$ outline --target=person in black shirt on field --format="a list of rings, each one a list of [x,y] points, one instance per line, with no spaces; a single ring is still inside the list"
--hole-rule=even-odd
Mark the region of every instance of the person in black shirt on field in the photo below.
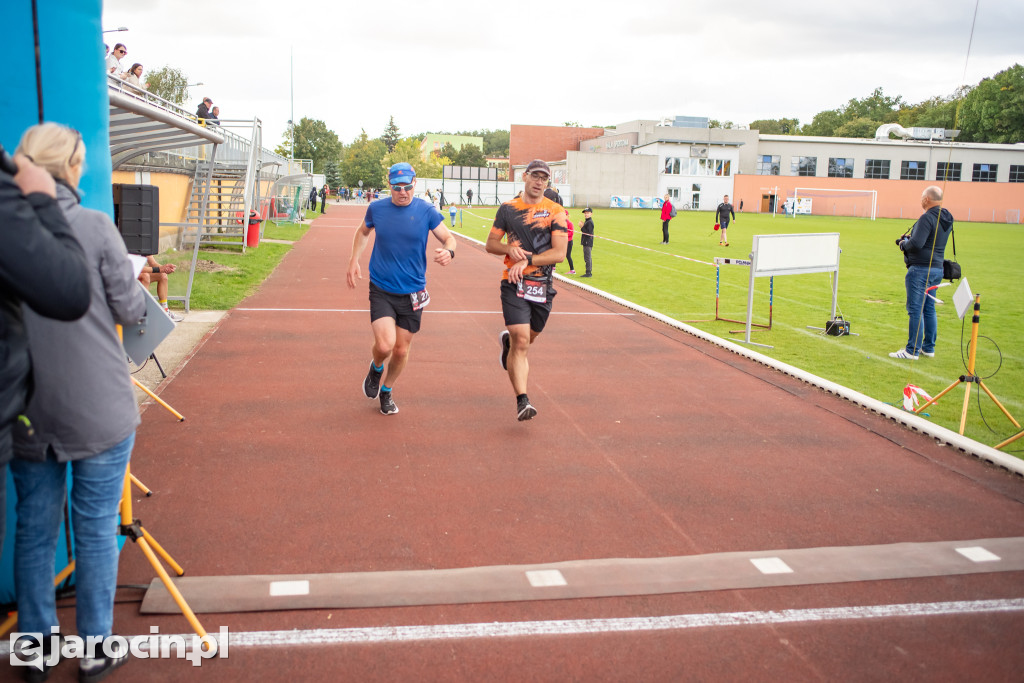
[[[729,201],[729,196],[725,195],[722,203],[719,204],[716,211],[716,223],[720,224],[721,235],[720,242],[720,246],[729,246],[727,235],[727,230],[730,220],[735,220],[735,213],[733,207]]]
[[[580,241],[583,251],[585,266],[585,274],[580,277],[592,277],[592,263],[591,254],[594,238],[594,224],[592,218],[592,210],[589,206],[583,210],[584,222],[580,230],[581,234]]]

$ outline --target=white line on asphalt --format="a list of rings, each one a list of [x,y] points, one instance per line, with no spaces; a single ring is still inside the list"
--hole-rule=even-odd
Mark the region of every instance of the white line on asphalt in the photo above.
[[[235,311],[260,312],[305,312],[320,313],[325,312],[348,313],[366,313],[370,309],[340,309],[318,308],[236,308]],[[635,313],[589,312],[554,311],[551,315],[567,316],[565,315],[598,316],[635,317]],[[500,310],[473,311],[459,310],[424,310],[424,313],[433,314],[501,314]]]

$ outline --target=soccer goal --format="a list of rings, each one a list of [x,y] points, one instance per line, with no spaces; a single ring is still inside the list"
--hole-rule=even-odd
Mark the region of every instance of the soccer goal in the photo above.
[[[1006,211],[1006,224],[1020,224],[1020,209],[1011,209]]]
[[[877,211],[877,190],[850,190],[846,189],[797,187],[794,191],[794,205],[801,205],[800,199],[811,199],[811,205],[810,214],[818,216],[841,216],[865,218],[875,220]],[[794,217],[801,212],[793,211]]]

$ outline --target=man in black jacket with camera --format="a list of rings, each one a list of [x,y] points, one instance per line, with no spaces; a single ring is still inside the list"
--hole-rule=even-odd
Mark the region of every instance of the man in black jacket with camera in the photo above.
[[[943,276],[944,248],[953,228],[953,217],[949,211],[941,207],[943,192],[938,186],[928,186],[922,194],[921,204],[925,212],[913,225],[909,234],[902,236],[895,241],[903,253],[907,270],[905,282],[907,296],[906,307],[909,318],[908,340],[905,347],[888,355],[893,358],[917,360],[920,354],[934,358],[937,333],[937,317],[933,298],[929,295],[928,288],[940,284]]]
[[[39,314],[61,320],[75,320],[87,312],[90,302],[89,274],[84,254],[56,202],[55,180],[23,155],[12,160],[0,146],[0,549],[2,549],[5,526],[6,469],[12,455],[12,434],[31,391],[31,370],[28,341],[23,323],[21,306],[23,302]]]

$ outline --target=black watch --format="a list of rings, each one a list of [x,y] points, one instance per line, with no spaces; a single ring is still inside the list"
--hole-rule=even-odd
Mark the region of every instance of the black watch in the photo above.
[[[527,254],[526,260],[527,260],[528,265],[531,265],[532,267],[533,263],[532,254]]]

